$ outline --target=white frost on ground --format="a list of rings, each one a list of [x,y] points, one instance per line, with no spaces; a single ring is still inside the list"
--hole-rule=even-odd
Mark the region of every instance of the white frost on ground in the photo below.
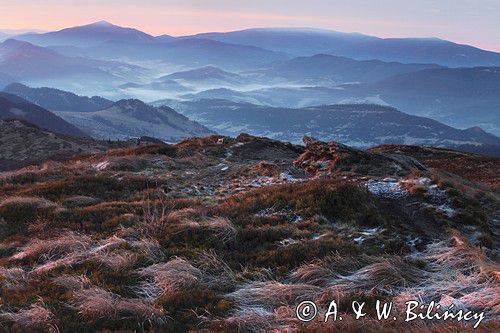
[[[432,207],[445,215],[450,218],[454,216],[456,211],[447,204],[441,204],[443,205],[436,206],[430,205],[430,207]]]
[[[294,211],[290,209],[286,209],[276,210],[274,206],[264,209],[260,210],[259,212],[254,215],[257,217],[281,217],[285,218],[289,220],[291,224],[294,224],[302,220],[302,217]]]
[[[326,236],[328,234],[324,233],[326,234],[314,235],[312,238],[313,241],[318,240]]]
[[[436,184],[431,184],[432,180],[426,177],[420,177],[405,180],[401,180],[394,178],[386,178],[382,181],[375,180],[371,180],[366,183],[366,186],[369,192],[379,197],[389,199],[400,199],[408,196],[409,193],[406,187],[409,183],[410,186],[419,186],[424,187],[429,198],[430,202],[426,204],[426,207],[432,208],[450,218],[454,216],[455,210],[450,205],[450,203],[446,195],[445,191],[441,190]]]
[[[277,185],[289,183],[294,183],[304,181],[303,179],[296,178],[288,172],[286,171],[281,173],[278,177],[272,177],[264,176],[256,178],[246,179],[248,178],[243,178],[222,184],[221,187],[226,190],[230,190],[232,192],[241,192],[247,190],[251,188],[259,188],[267,186]],[[220,169],[224,172],[225,170]]]
[[[367,181],[366,186],[369,192],[377,196],[385,198],[394,199],[398,199],[408,196],[408,191],[398,182],[394,182],[374,181],[372,180],[368,182]]]
[[[295,244],[299,243],[299,241],[297,240],[292,239],[288,238],[289,239],[284,239],[280,241],[279,242],[280,245],[285,247]]]
[[[101,171],[104,170],[109,166],[110,162],[108,161],[104,161],[93,165],[93,167],[97,170]]]
[[[360,230],[359,232],[360,236],[353,239],[355,243],[360,244],[365,240],[377,237],[379,235],[386,230],[378,227],[374,227],[376,228],[364,229]]]

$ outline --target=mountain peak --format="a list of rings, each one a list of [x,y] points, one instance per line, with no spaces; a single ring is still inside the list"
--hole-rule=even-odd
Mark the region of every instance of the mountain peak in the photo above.
[[[33,45],[25,41],[21,41],[17,39],[12,39],[12,38],[4,41],[1,45],[10,46],[22,46]]]
[[[115,25],[107,21],[103,20],[97,22],[95,22],[89,25],[94,26],[108,27],[115,26]]]
[[[118,107],[125,109],[137,109],[146,107],[149,106],[140,100],[136,99],[123,99],[118,101],[114,104]]]

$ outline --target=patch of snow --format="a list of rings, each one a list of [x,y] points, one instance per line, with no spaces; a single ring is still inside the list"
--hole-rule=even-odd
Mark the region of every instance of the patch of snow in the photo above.
[[[443,213],[445,215],[450,218],[454,216],[456,211],[447,204],[441,204],[443,205],[435,206],[431,206],[434,208],[439,212]]]
[[[367,229],[363,229],[359,232],[360,236],[353,239],[355,243],[360,244],[365,240],[369,239],[374,238],[379,235],[383,232],[385,231],[385,229],[377,227],[373,228]]]
[[[324,234],[316,235],[312,237],[312,239],[313,241],[318,240],[326,236],[327,235],[326,233]]]
[[[370,181],[365,184],[369,192],[377,196],[384,198],[395,199],[399,199],[407,196],[408,192],[399,182],[393,183],[395,182],[374,181]]]
[[[299,243],[299,241],[297,240],[291,239],[287,238],[289,239],[284,239],[280,241],[279,242],[280,245],[285,247],[295,244]]]
[[[109,166],[110,162],[108,161],[105,161],[98,163],[92,166],[95,168],[95,169],[100,171],[104,170]]]

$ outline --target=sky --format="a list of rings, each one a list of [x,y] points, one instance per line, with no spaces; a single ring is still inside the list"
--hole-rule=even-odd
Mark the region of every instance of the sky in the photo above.
[[[133,27],[154,35],[167,34],[176,36],[211,31],[227,31],[258,27],[306,27],[323,28],[347,32],[358,32],[381,37],[437,37],[500,52],[500,0],[306,0],[107,0],[0,0],[0,29],[38,29],[50,31],[105,20],[117,25]]]

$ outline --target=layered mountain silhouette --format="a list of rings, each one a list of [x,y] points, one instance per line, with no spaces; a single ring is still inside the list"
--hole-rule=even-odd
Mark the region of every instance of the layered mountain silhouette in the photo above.
[[[16,119],[26,121],[35,125],[43,129],[62,134],[66,134],[78,137],[88,137],[89,135],[80,129],[47,110],[37,105],[31,103],[17,96],[8,93],[0,92],[0,119],[8,120],[9,119]]]
[[[177,39],[164,43],[144,43],[120,41],[107,41],[92,47],[54,47],[55,50],[69,56],[79,56],[96,58],[101,59],[121,59],[124,57],[136,61],[143,61],[160,60],[170,64],[197,67],[209,65],[213,65],[227,69],[243,69],[256,68],[277,61],[289,58],[281,53],[267,50],[257,47],[232,44],[206,39],[191,38]]]
[[[7,86],[4,90],[6,92],[23,98],[30,102],[38,105],[52,111],[90,112],[104,109],[115,103],[113,101],[97,96],[89,97],[83,96],[79,96],[70,92],[57,89],[44,87],[40,88],[31,88],[25,85],[16,83]]]
[[[332,50],[333,46],[340,49],[359,43],[367,41],[377,40],[379,38],[356,33],[345,33],[322,29],[302,28],[256,28],[222,33],[214,32],[197,34],[195,37],[215,40],[228,43],[257,46],[263,48],[295,55],[309,56],[321,53],[326,53]]]
[[[71,75],[77,73],[87,73],[97,75],[105,75],[105,73],[94,66],[94,62],[82,58],[66,57],[52,50],[34,45],[27,42],[10,39],[0,44],[0,72],[20,78],[34,78],[41,77]]]
[[[109,107],[100,111],[88,112],[56,112],[61,117],[89,133],[92,137],[100,139],[124,139],[137,138],[145,136],[153,137],[164,141],[173,142],[184,138],[196,136],[206,136],[214,133],[205,127],[194,121],[192,121],[167,106],[155,107],[146,104],[139,100],[131,99],[118,101]]]
[[[438,119],[454,126],[469,127],[475,124],[480,125],[496,134],[500,133],[500,67],[477,67],[475,68],[442,68],[430,69],[394,76],[377,83],[353,87],[352,95],[369,96],[378,96],[385,102],[409,113],[422,115]]]
[[[274,79],[278,78],[283,79],[289,82],[312,83],[316,85],[323,82],[328,83],[363,82],[373,82],[382,80],[391,76],[401,74],[413,72],[425,69],[440,68],[441,66],[433,64],[406,64],[395,62],[386,62],[378,60],[360,61],[348,58],[323,54],[319,54],[311,57],[299,57],[276,64],[265,70],[260,71],[261,74],[265,75],[265,79]]]
[[[107,98],[83,97],[54,90],[32,90],[19,85],[9,86],[7,90],[47,109],[59,112],[99,112],[109,108],[113,100],[138,99],[150,101],[175,98],[178,105],[187,100],[197,103],[201,99],[224,99],[239,103],[250,103],[267,107],[298,109],[317,105],[374,103],[394,107],[403,112],[431,118],[455,127],[466,128],[477,126],[495,134],[500,134],[498,67],[499,54],[434,38],[416,38],[385,39],[361,34],[315,29],[253,29],[223,33],[209,33],[179,37],[149,35],[136,29],[120,27],[107,22],[99,22],[48,33],[19,35],[0,44],[0,88],[17,81],[27,86],[59,88],[81,95],[100,95]],[[469,68],[449,68],[444,66],[477,66]]]
[[[10,39],[0,44],[0,73],[6,74],[21,80],[39,79],[54,80],[60,78],[74,78],[72,79],[84,78],[109,82],[114,82],[124,80],[124,75],[130,75],[133,77],[141,72],[141,68],[137,66],[117,62],[96,60],[79,57],[73,57],[65,56],[51,49],[34,45],[27,42]]]
[[[377,59],[385,61],[396,61],[406,63],[434,63],[446,66],[458,67],[463,66],[500,66],[500,54],[465,45],[458,44],[437,38],[389,38],[385,39],[355,33],[351,34],[326,30],[310,29],[282,29],[252,29],[223,33],[207,33],[196,35],[198,37],[238,44],[255,46],[296,55],[304,55],[308,56],[323,53],[354,58],[360,60],[368,60]]]
[[[389,143],[454,147],[460,145],[500,144],[500,138],[481,132],[469,130],[459,130],[427,118],[409,115],[390,107],[366,104],[344,105],[332,105],[301,108],[278,108],[254,105],[249,103],[239,103],[216,99],[206,100],[201,99],[189,102],[160,102],[156,104],[168,104],[187,116],[224,135],[236,135],[240,132],[246,132],[260,136],[265,136],[285,141],[300,142],[302,136],[307,135],[327,140],[333,140],[357,147],[367,147]]]
[[[389,39],[370,40],[341,49],[342,50],[333,49],[331,53],[350,57],[361,60],[376,59],[387,61],[415,62],[424,63],[435,63],[451,67],[474,66],[500,66],[500,53],[487,51],[467,45],[459,44],[436,38],[387,38]]]
[[[240,84],[244,81],[243,77],[237,74],[226,71],[213,66],[206,66],[204,67],[198,68],[186,71],[177,72],[161,77],[160,80],[179,80],[186,83],[194,83],[228,85],[236,85]]]
[[[500,73],[499,67],[447,68],[432,65],[388,63],[375,61],[359,62],[351,59],[320,55],[307,58],[298,58],[276,65],[276,70],[271,69],[260,71],[264,76],[258,79],[264,81],[276,80],[277,85],[272,87],[240,91],[234,89],[211,89],[196,93],[183,94],[184,99],[220,98],[238,102],[242,101],[271,106],[290,107],[300,107],[324,104],[351,103],[374,103],[393,106],[407,113],[433,118],[452,126],[464,128],[479,125],[496,134],[500,133]],[[294,82],[300,86],[280,86],[279,82]],[[417,70],[390,75],[411,68]],[[351,80],[354,84],[338,84]]]
[[[60,45],[83,46],[92,46],[110,40],[130,42],[150,42],[154,40],[154,37],[138,30],[130,28],[125,28],[117,26],[105,21],[101,21],[87,25],[63,29],[58,31],[39,34],[26,34],[15,37],[18,39],[26,41],[43,46]]]
[[[226,71],[214,66],[206,66],[189,70],[176,72],[162,76],[150,83],[145,84],[135,83],[131,82],[120,86],[121,89],[147,89],[151,90],[164,91],[171,94],[179,94],[192,93],[201,89],[208,89],[212,87],[241,87],[251,83],[253,80],[235,73]]]
[[[207,40],[221,42],[218,46],[228,45],[250,46],[296,56],[310,56],[321,53],[349,57],[360,60],[370,60],[374,59],[407,63],[434,63],[450,67],[471,66],[500,66],[500,54],[436,38],[382,38],[356,33],[345,33],[328,30],[305,28],[291,28],[251,29],[222,33],[204,33],[176,38],[166,35],[155,37],[135,29],[117,26],[105,21],[101,21],[87,25],[69,28],[58,31],[41,34],[27,34],[16,36],[17,39],[27,41],[42,46],[71,46],[66,51],[77,55],[93,54],[102,57],[116,56],[120,52],[122,56],[150,58],[160,53],[162,48],[146,44],[164,44],[189,39],[188,45],[181,43],[182,47],[207,47]],[[132,49],[128,44],[136,45]],[[87,48],[80,51],[78,47]]]
[[[189,70],[176,72],[161,77],[148,84],[128,83],[120,86],[121,89],[141,89],[162,90],[171,93],[182,93],[191,92],[200,88],[217,87],[221,86],[228,87],[241,86],[252,81],[238,74],[226,71],[214,66],[206,66]]]

